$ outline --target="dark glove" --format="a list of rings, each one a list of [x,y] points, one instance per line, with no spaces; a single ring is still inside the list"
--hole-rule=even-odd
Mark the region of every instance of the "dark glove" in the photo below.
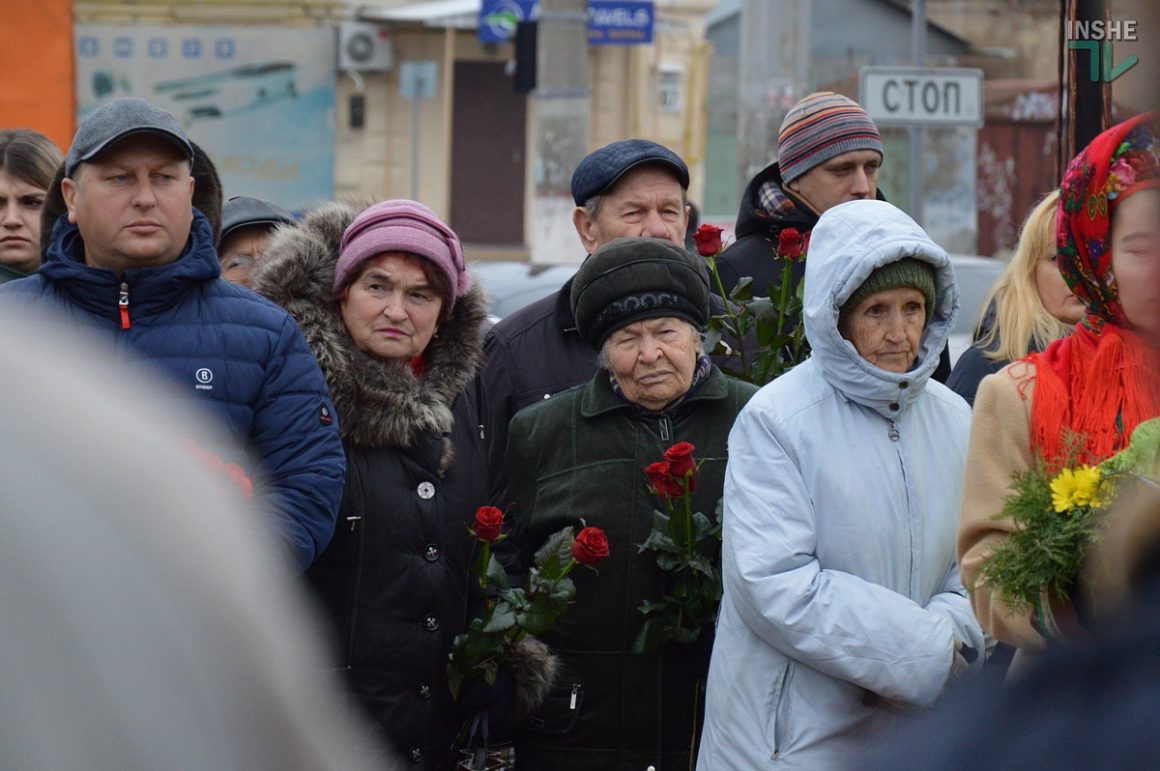
[[[500,667],[494,684],[489,684],[481,677],[475,678],[463,684],[460,694],[459,705],[461,712],[469,722],[469,739],[478,740],[485,744],[508,738],[513,729],[512,720],[516,688],[515,679],[510,670]]]

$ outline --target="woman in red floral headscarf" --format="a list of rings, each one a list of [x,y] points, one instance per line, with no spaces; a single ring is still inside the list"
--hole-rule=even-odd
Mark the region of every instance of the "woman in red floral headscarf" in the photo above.
[[[1003,507],[1013,472],[1029,471],[1042,461],[1050,470],[1071,463],[1097,463],[1126,446],[1137,424],[1160,413],[1160,197],[1160,144],[1149,125],[1152,115],[1140,115],[1103,132],[1071,162],[1062,184],[1057,227],[1058,266],[1071,289],[1088,307],[1074,333],[982,380],[974,408],[958,540],[959,561],[966,586],[972,586],[984,561],[1012,529],[1011,520],[993,518]],[[998,640],[1025,650],[1042,650],[1046,641],[1029,613],[1015,613],[986,586],[975,585],[971,593],[973,608],[984,630]],[[1055,598],[1052,608],[1072,616],[1068,600]]]

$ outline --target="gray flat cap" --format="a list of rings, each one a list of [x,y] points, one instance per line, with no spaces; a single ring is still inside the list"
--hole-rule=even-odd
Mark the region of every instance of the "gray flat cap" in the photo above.
[[[65,176],[71,178],[80,164],[93,159],[114,143],[129,135],[137,133],[153,133],[172,142],[191,163],[194,155],[191,142],[178,121],[171,113],[137,97],[121,97],[101,106],[87,116],[78,128],[65,161]]]

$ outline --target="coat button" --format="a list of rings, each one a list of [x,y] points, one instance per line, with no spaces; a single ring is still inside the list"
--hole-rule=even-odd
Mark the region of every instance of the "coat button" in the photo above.
[[[438,619],[433,614],[427,616],[424,621],[424,624],[427,631],[432,632],[437,631],[439,627]]]
[[[419,685],[417,689],[417,693],[421,698],[425,699],[429,699],[431,696],[431,689],[429,685],[424,683]]]
[[[889,405],[889,409],[893,411],[896,411],[900,409],[900,407],[899,403],[895,402]]]
[[[411,747],[409,754],[410,761],[417,764],[422,762],[423,758],[421,748],[417,747]]]
[[[427,561],[434,562],[438,560],[440,555],[438,547],[434,544],[428,544],[425,548],[424,556]]]
[[[418,485],[417,489],[417,493],[422,500],[429,500],[435,495],[435,488],[432,483],[425,481]]]
[[[903,381],[899,383],[899,387],[902,389],[906,389],[909,385],[908,381]]]

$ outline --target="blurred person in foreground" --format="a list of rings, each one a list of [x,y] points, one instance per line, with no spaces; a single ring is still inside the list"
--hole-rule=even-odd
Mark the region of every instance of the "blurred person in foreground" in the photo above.
[[[1103,131],[1070,164],[1061,186],[1057,233],[1058,266],[1071,289],[1084,303],[1087,311],[1073,333],[983,379],[975,403],[961,509],[958,552],[976,614],[987,633],[1017,649],[1012,672],[1032,653],[1044,650],[1048,638],[1078,634],[1076,602],[1082,594],[1078,586],[1066,597],[1052,596],[1040,613],[1015,613],[990,587],[973,584],[984,562],[1013,529],[1011,518],[999,518],[1014,473],[1028,471],[1041,464],[1052,473],[1065,466],[1099,463],[1127,446],[1137,425],[1160,414],[1160,354],[1160,145],[1145,113]]]
[[[477,542],[468,532],[477,509],[488,501],[488,478],[475,391],[469,387],[480,361],[486,305],[481,288],[469,276],[458,236],[424,204],[408,200],[388,200],[360,210],[349,204],[330,204],[311,213],[299,229],[281,230],[252,275],[254,288],[287,308],[298,320],[319,359],[333,393],[347,458],[348,473],[335,538],[306,575],[331,619],[342,668],[350,687],[382,733],[410,761],[426,769],[452,768],[451,749],[462,718],[448,688],[446,669],[452,642],[467,627],[473,597],[469,575]],[[506,680],[479,698],[499,702],[496,714],[512,711],[517,687],[534,689],[534,683]]]
[[[814,231],[805,279],[805,325],[813,356],[758,392],[741,413],[730,434],[724,493],[723,562],[724,589],[708,683],[705,730],[698,762],[699,769],[838,768],[898,731],[902,713],[930,706],[971,663],[981,666],[985,642],[955,565],[954,542],[970,412],[960,397],[930,378],[959,309],[949,256],[911,219],[887,202],[863,200],[840,204],[822,214]]]
[[[543,707],[528,719],[517,736],[516,755],[520,768],[565,771],[638,771],[652,765],[658,768],[688,768],[702,719],[698,690],[707,674],[712,637],[711,624],[704,624],[695,642],[667,642],[659,653],[635,653],[633,645],[647,618],[638,609],[644,600],[658,601],[675,590],[671,575],[657,566],[655,554],[640,554],[636,547],[648,538],[659,502],[651,493],[644,468],[677,443],[690,442],[700,466],[692,498],[693,510],[712,514],[721,495],[728,428],[757,387],[725,376],[701,350],[701,335],[709,316],[708,272],[703,259],[664,239],[624,238],[610,241],[594,251],[571,282],[571,306],[580,336],[599,354],[600,367],[587,383],[520,411],[511,422],[508,446],[513,516],[517,541],[527,565],[547,536],[582,517],[587,525],[605,530],[611,554],[599,564],[599,573],[573,573],[578,599],[545,639],[561,662],[557,683]]]
[[[319,669],[323,646],[296,582],[290,580],[264,532],[268,523],[218,461],[199,450],[223,443],[195,410],[154,403],[149,390],[166,387],[125,368],[125,352],[114,353],[107,338],[52,318],[0,307],[0,361],[19,376],[0,379],[0,399],[21,407],[7,417],[0,447],[0,580],[6,588],[0,595],[0,767],[30,771],[66,769],[301,769],[395,769],[393,759],[372,743],[367,725],[341,701],[339,685]],[[84,387],[78,387],[76,372],[85,372]]]
[[[54,175],[62,159],[59,149],[44,135],[31,130],[17,129],[13,130],[0,130],[0,283],[34,273],[41,265],[41,212]]]
[[[1021,228],[1015,252],[1002,274],[984,297],[981,306],[983,315],[977,326],[975,343],[956,361],[947,385],[972,405],[982,378],[1031,353],[1045,349],[1051,342],[1068,334],[1083,317],[1086,307],[1071,291],[1058,268],[1055,242],[1059,195],[1058,191],[1052,191],[1033,208]]]
[[[217,248],[223,279],[246,286],[250,285],[249,277],[256,263],[263,255],[276,229],[280,226],[296,227],[296,220],[289,210],[270,202],[246,196],[236,196],[229,199],[222,208],[221,234],[217,243]]]
[[[165,401],[195,401],[225,427],[233,443],[222,451],[260,481],[256,495],[272,519],[288,560],[297,570],[306,568],[331,539],[343,481],[344,461],[334,413],[321,372],[294,320],[283,310],[251,292],[222,281],[209,219],[193,206],[192,145],[173,115],[138,98],[119,98],[90,113],[79,127],[63,167],[60,191],[66,210],[55,222],[45,262],[36,275],[0,286],[0,307],[43,308],[83,327],[102,330],[122,349],[139,354],[127,365],[168,375],[168,388],[158,389],[154,398]]]

